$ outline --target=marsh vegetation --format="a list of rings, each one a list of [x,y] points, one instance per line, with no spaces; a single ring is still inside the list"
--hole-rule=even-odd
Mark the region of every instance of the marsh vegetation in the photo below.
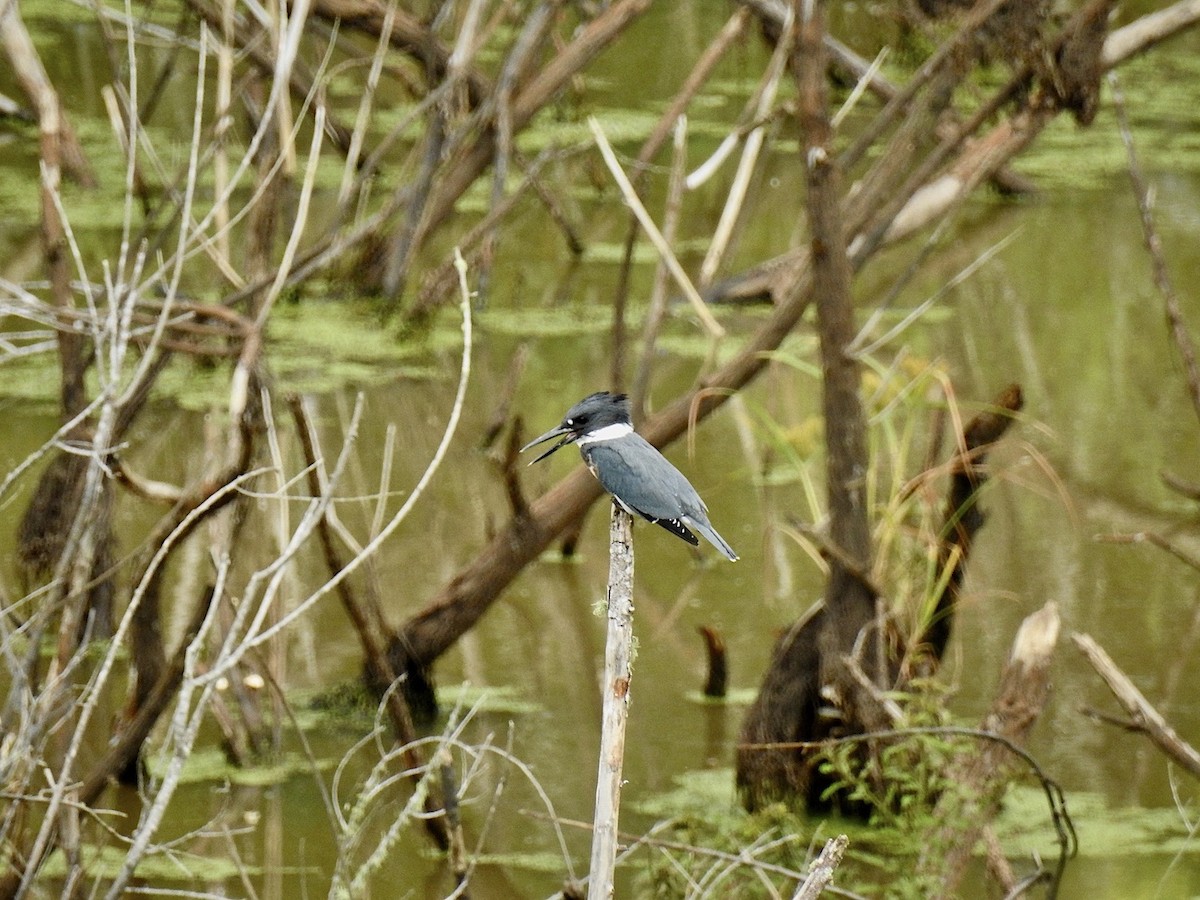
[[[923,3],[883,12],[850,4],[469,3],[436,5],[320,0],[268,6],[195,0],[137,6],[14,1],[1,6],[0,393],[5,411],[1,594],[0,897],[110,895],[183,889],[197,896],[399,893],[469,896],[583,895],[593,783],[605,559],[599,485],[577,464],[525,472],[516,453],[536,428],[592,389],[627,391],[640,432],[686,468],[743,561],[721,570],[638,528],[636,644],[618,897],[856,894],[1122,896],[1195,892],[1199,711],[1185,698],[1198,673],[1193,460],[1200,431],[1200,380],[1193,346],[1197,156],[1195,4]]]

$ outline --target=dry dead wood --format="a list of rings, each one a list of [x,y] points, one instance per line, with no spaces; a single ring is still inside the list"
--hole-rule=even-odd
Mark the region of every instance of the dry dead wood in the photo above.
[[[887,184],[881,192],[861,191],[858,208],[877,211],[869,222],[851,224],[851,259],[856,270],[877,250],[877,242],[892,243],[908,237],[945,214],[980,185],[997,174],[1073,101],[1053,85],[1064,76],[1051,72],[1040,90],[1029,90],[1034,70],[1022,71],[992,97],[985,115],[976,115],[953,134],[940,138],[934,162],[905,185]],[[1080,66],[1095,77],[1200,21],[1200,0],[1181,0],[1167,9],[1154,12],[1106,36],[1094,51],[1094,67]],[[707,301],[749,301],[768,298],[777,303],[806,264],[807,247],[791,250],[721,281],[706,293]],[[1108,7],[1106,0],[1094,0],[1047,44],[1052,57],[1064,48],[1083,47],[1094,41],[1100,9]],[[1014,109],[991,126],[992,114],[1001,111],[1004,100]],[[1078,78],[1065,78],[1067,84],[1077,84]]]
[[[218,5],[207,0],[188,0],[188,5],[218,33],[223,35],[258,72],[262,78],[272,78],[277,72],[276,60],[269,49],[269,44],[262,41],[261,27],[256,23],[248,21],[235,11],[233,17],[233,27],[227,31],[224,26],[223,12]],[[291,95],[296,102],[304,102],[314,92],[314,78],[298,64],[288,72],[288,84]],[[351,129],[330,112],[326,119],[326,129],[334,146],[344,153],[349,149]]]
[[[810,868],[808,876],[793,896],[792,900],[817,900],[832,881],[837,867],[840,863],[849,843],[847,835],[840,835],[827,841],[821,852]]]
[[[444,81],[451,69],[451,52],[425,24],[407,10],[397,7],[392,10],[392,21],[388,37],[392,46],[402,51],[427,70],[428,81],[435,84]],[[362,31],[376,38],[384,34],[384,27],[388,14],[387,4],[373,0],[317,0],[313,7],[314,14],[347,29]],[[479,105],[491,92],[492,86],[479,71],[469,70],[462,74],[471,107]]]
[[[1158,748],[1170,759],[1195,777],[1200,779],[1200,752],[1183,740],[1099,644],[1090,635],[1077,633],[1072,635],[1072,640],[1105,682],[1131,718],[1134,726],[1145,733]]]
[[[393,688],[399,679],[387,654],[387,640],[394,634],[385,619],[377,595],[369,589],[361,598],[349,579],[343,577],[337,584],[337,593],[363,648],[367,681],[384,699],[400,754],[408,771],[406,779],[416,788],[426,763],[417,744],[417,734],[405,692]],[[323,478],[322,459],[311,417],[301,397],[291,396],[289,403],[306,463],[308,485],[313,496],[320,496],[329,489]],[[445,803],[431,783],[423,802],[426,815],[423,819],[426,832],[441,851],[451,847],[452,828],[448,829],[446,820],[436,814],[444,807],[449,812],[448,799]],[[345,569],[347,562],[336,540],[331,522],[331,512],[327,510],[317,525],[316,532],[330,577],[336,577]],[[443,784],[447,779],[446,770],[452,768],[446,763],[443,767]],[[460,826],[457,840],[462,839]]]
[[[39,124],[42,144],[42,156],[47,165],[54,165],[56,175],[59,164],[68,176],[86,187],[92,187],[96,184],[94,174],[62,106],[61,102],[22,19],[18,2],[12,0],[0,6],[0,41],[19,83],[29,99]]]
[[[650,6],[650,0],[620,0],[608,6],[577,33],[571,42],[514,91],[508,110],[507,123],[513,135],[527,126],[534,116],[556,97],[575,76]],[[472,122],[469,130],[461,135],[461,139],[446,142],[451,149],[441,163],[440,174],[421,213],[421,229],[426,236],[444,222],[462,196],[494,160],[498,149],[499,131],[494,117],[481,122]],[[402,283],[403,279],[396,277],[394,283]]]
[[[1025,619],[1018,631],[992,707],[979,728],[1004,740],[984,742],[952,763],[947,782],[955,787],[943,794],[934,811],[934,823],[923,844],[925,849],[918,864],[918,875],[937,885],[935,897],[953,897],[984,829],[998,812],[1015,766],[1019,762],[1007,745],[1023,746],[1042,711],[1049,692],[1049,670],[1058,636],[1060,620],[1055,603],[1051,602]]]

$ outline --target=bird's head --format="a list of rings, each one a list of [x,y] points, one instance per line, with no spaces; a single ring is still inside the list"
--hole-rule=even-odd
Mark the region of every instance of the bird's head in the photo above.
[[[586,397],[569,409],[559,425],[525,445],[521,452],[553,439],[562,437],[559,441],[532,461],[530,465],[546,458],[565,445],[581,441],[605,428],[619,425],[631,430],[630,406],[626,395],[606,392],[597,392]]]

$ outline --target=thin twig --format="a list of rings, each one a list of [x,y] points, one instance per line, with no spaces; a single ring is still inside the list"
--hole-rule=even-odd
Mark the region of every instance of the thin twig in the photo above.
[[[667,312],[669,271],[664,259],[660,256],[655,272],[648,309],[643,327],[641,352],[631,392],[631,405],[635,422],[641,422],[645,415],[645,409],[657,346],[657,337]],[[663,217],[663,235],[668,244],[674,245],[682,203],[686,158],[687,116],[679,116],[675,123],[672,165]]]
[[[766,124],[758,124],[746,137],[742,155],[729,190],[726,202],[714,231],[709,248],[700,268],[699,285],[704,290],[711,285],[733,235],[765,138]],[[754,121],[763,121],[774,103],[780,81],[791,53],[794,33],[790,8],[784,20],[784,35],[776,45],[764,76],[754,110]]]
[[[589,117],[588,123],[605,162],[628,204],[669,269],[677,284],[692,305],[698,317],[711,337],[719,338],[725,335],[724,329],[714,318],[657,226],[649,215],[621,166],[598,122],[594,117]]]
[[[1200,419],[1200,366],[1197,362],[1196,348],[1185,323],[1179,298],[1171,279],[1161,240],[1154,221],[1152,194],[1140,167],[1126,110],[1125,100],[1117,73],[1113,71],[1107,75],[1120,132],[1126,149],[1130,179],[1139,210],[1144,240],[1152,262],[1154,282],[1163,300],[1169,330],[1184,367],[1187,386],[1194,410]]]

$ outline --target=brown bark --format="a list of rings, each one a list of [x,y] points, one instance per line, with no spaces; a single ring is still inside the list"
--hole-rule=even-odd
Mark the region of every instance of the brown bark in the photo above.
[[[714,626],[702,625],[697,629],[704,641],[707,661],[707,674],[703,688],[704,696],[712,698],[725,698],[727,691],[728,676],[727,647],[720,632]]]
[[[799,114],[807,176],[811,260],[822,371],[822,405],[825,428],[829,529],[829,541],[837,551],[831,557],[820,643],[821,683],[835,692],[847,722],[855,722],[853,691],[842,670],[841,658],[853,648],[874,614],[874,593],[860,574],[870,571],[873,553],[866,504],[865,478],[867,473],[866,420],[859,395],[860,368],[846,351],[856,334],[850,285],[851,275],[841,214],[841,174],[833,155],[825,74],[823,5],[797,3],[795,23]],[[876,658],[868,649],[867,659]]]
[[[1003,437],[1024,403],[1019,385],[1010,385],[993,402],[992,407],[972,419],[964,429],[957,454],[951,464],[951,484],[944,514],[938,555],[940,572],[951,568],[945,587],[933,605],[934,612],[918,645],[937,662],[942,658],[950,638],[954,607],[959,597],[974,536],[985,524],[985,516],[976,499],[987,478],[985,467],[987,453],[992,445]]]

